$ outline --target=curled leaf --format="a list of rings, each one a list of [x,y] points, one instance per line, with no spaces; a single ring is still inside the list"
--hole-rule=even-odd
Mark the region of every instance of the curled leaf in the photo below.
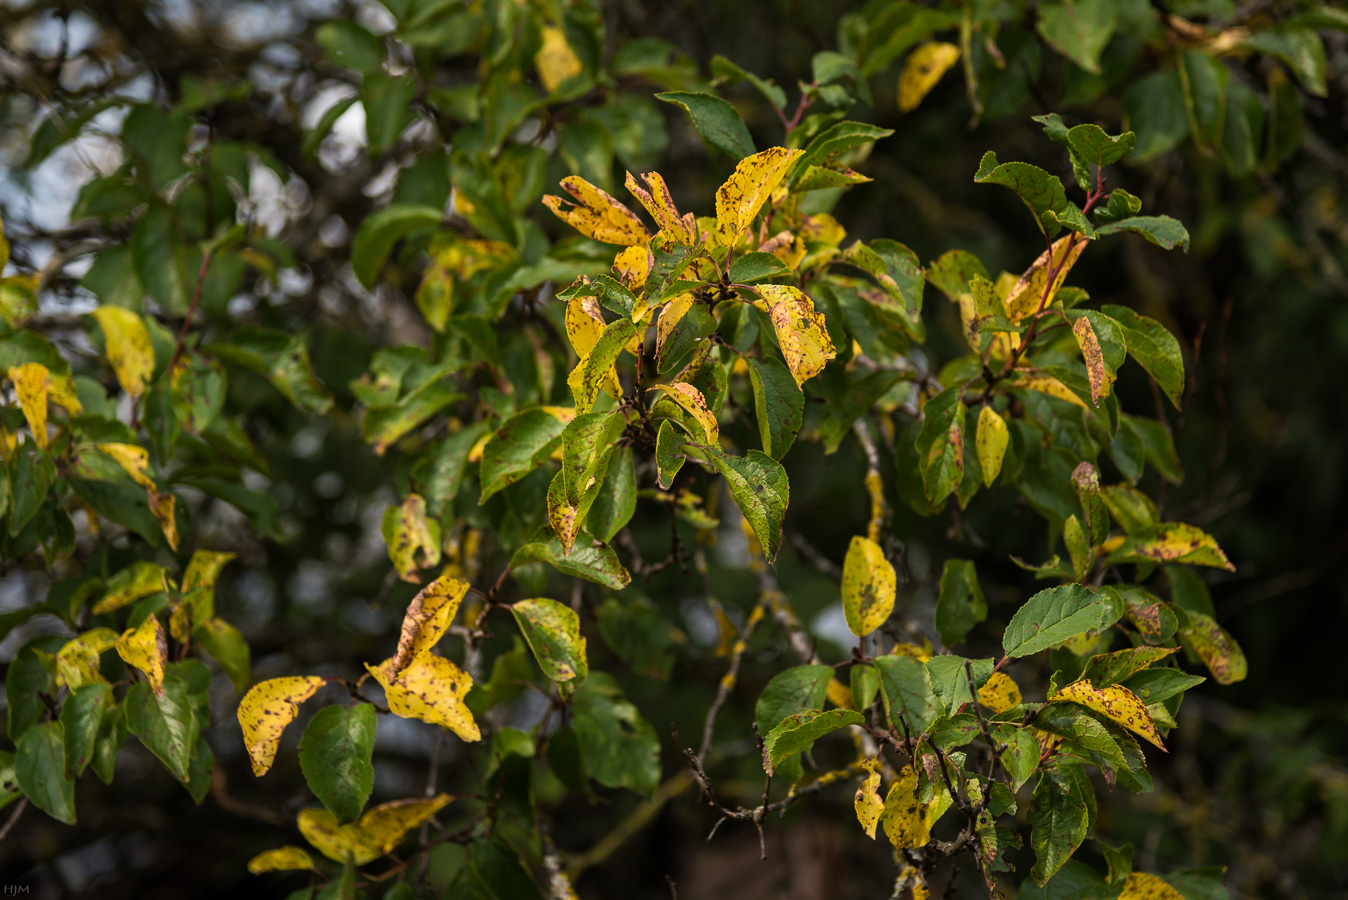
[[[1118,684],[1096,689],[1087,679],[1066,686],[1053,695],[1052,699],[1077,703],[1096,711],[1147,740],[1162,750],[1166,749],[1145,704],[1128,688]]]
[[[135,312],[122,307],[105,305],[99,307],[92,312],[104,334],[107,356],[119,383],[125,392],[133,397],[140,396],[153,374],[155,361],[153,348],[149,334],[143,320]]]
[[[314,695],[326,682],[325,678],[314,676],[289,676],[267,680],[256,685],[241,699],[237,712],[250,762],[256,776],[264,775],[272,766],[283,730],[296,716],[300,704]]]
[[[773,147],[742,159],[730,177],[717,191],[716,200],[717,233],[722,244],[732,248],[748,228],[753,219],[780,183],[790,167],[804,151]]]
[[[15,386],[16,397],[33,436],[34,441],[39,448],[44,448],[48,445],[47,422],[47,412],[48,390],[50,380],[48,368],[38,363],[26,363],[8,368],[8,375]]]
[[[545,195],[542,201],[556,216],[586,236],[604,243],[628,246],[648,244],[649,236],[637,216],[615,198],[578,176],[569,176],[561,181],[561,187],[578,202],[570,203],[557,196]]]
[[[921,44],[908,55],[900,75],[898,86],[898,103],[900,111],[906,113],[918,107],[925,97],[960,56],[959,47],[951,43],[931,41]]]
[[[400,578],[405,581],[419,583],[421,579],[418,569],[436,566],[441,557],[440,524],[427,516],[425,500],[417,494],[409,494],[401,506],[389,506],[385,512],[381,525],[381,533],[387,545],[389,555]],[[422,557],[418,563],[418,553]]]
[[[366,664],[367,669],[384,688],[390,710],[399,717],[416,719],[448,728],[466,742],[479,741],[481,734],[472,714],[463,701],[472,684],[472,678],[450,660],[428,651],[418,654],[395,678],[392,671],[393,659],[386,660],[377,667]]]
[[[248,871],[255,875],[267,872],[311,869],[315,868],[311,857],[303,849],[290,845],[262,852],[251,859],[247,865]]]
[[[449,627],[469,586],[468,582],[446,574],[438,578],[417,594],[410,603],[403,620],[398,648],[392,661],[391,675],[396,678],[418,654],[428,651],[436,645]]]
[[[156,616],[150,614],[136,629],[127,629],[114,644],[119,655],[125,662],[143,673],[156,695],[163,694],[164,670],[167,660],[167,640],[162,626]]]
[[[697,227],[692,213],[680,216],[669,190],[662,176],[655,171],[641,176],[647,187],[642,188],[636,178],[628,171],[625,183],[628,189],[647,210],[663,232],[683,244],[690,246],[696,243]]]
[[[437,813],[454,798],[442,793],[431,799],[392,801],[370,809],[356,822],[340,826],[336,817],[326,809],[304,809],[298,814],[297,825],[301,833],[312,846],[328,858],[336,862],[362,866],[390,852],[398,846],[409,832]]]
[[[863,764],[868,771],[867,775],[858,786],[855,794],[854,805],[858,821],[868,837],[874,839],[876,829],[885,804],[879,794],[880,776],[877,760],[867,760]]]
[[[822,371],[826,364],[836,356],[836,350],[826,329],[823,315],[815,309],[812,301],[797,288],[786,285],[759,285],[754,288],[769,313],[785,362],[799,386]]]

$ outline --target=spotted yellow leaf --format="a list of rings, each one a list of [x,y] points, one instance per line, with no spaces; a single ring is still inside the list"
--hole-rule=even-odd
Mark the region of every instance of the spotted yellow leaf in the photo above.
[[[106,682],[99,671],[100,656],[105,651],[113,647],[119,638],[116,632],[108,628],[94,628],[73,638],[60,648],[56,655],[58,686],[63,683],[72,690],[84,684]]]
[[[716,417],[707,406],[702,393],[696,388],[684,382],[678,382],[670,385],[657,385],[655,389],[659,390],[676,403],[695,420],[702,430],[707,444],[719,445],[719,428]]]
[[[723,245],[733,247],[780,183],[793,163],[804,151],[774,147],[742,159],[728,180],[718,189],[716,197],[716,225],[718,238]]]
[[[1023,698],[1020,690],[1016,682],[1003,672],[994,672],[988,680],[978,691],[978,702],[996,715],[1021,703]]]
[[[150,614],[136,629],[127,629],[114,643],[118,655],[129,665],[141,671],[156,694],[163,694],[164,671],[167,660],[167,640],[162,626],[156,616]]]
[[[195,591],[202,591],[198,607],[202,618],[209,618],[214,615],[214,589],[220,573],[225,565],[237,557],[234,553],[198,549],[193,553],[183,577],[182,591],[185,595]]]
[[[612,196],[577,176],[569,176],[561,180],[561,187],[575,199],[575,204],[556,196],[544,195],[543,202],[554,214],[581,233],[603,243],[627,246],[644,245],[649,242],[649,236],[638,217]]]
[[[417,594],[410,603],[403,620],[398,648],[393,659],[391,675],[397,677],[418,654],[428,651],[436,645],[449,627],[469,587],[468,582],[448,575],[442,575]]]
[[[99,615],[114,611],[152,594],[167,590],[167,573],[164,568],[145,561],[138,561],[119,572],[108,581],[108,590],[92,608],[92,614]]]
[[[1047,310],[1087,243],[1074,233],[1056,241],[1050,250],[1046,250],[1018,280],[1004,299],[1004,306],[1011,321],[1017,322],[1033,314],[1042,307]],[[1045,300],[1044,293],[1050,267],[1056,267],[1054,279]]]
[[[627,172],[625,184],[628,189],[648,211],[661,230],[681,243],[690,246],[697,242],[697,226],[692,213],[680,216],[669,190],[662,176],[653,171],[640,177],[647,184],[644,189],[632,174]]]
[[[784,359],[798,386],[822,371],[826,364],[836,356],[834,345],[826,329],[823,315],[814,309],[813,302],[796,287],[785,285],[759,285],[754,288],[769,313]]]
[[[247,864],[248,871],[255,875],[267,872],[311,869],[315,868],[311,857],[303,849],[290,845],[266,851],[255,856]]]
[[[880,776],[877,760],[868,760],[863,764],[868,773],[857,788],[854,801],[855,810],[858,821],[865,832],[870,838],[874,839],[877,826],[885,805],[879,794]]]
[[[161,493],[153,489],[147,489],[147,498],[149,509],[159,523],[167,543],[172,550],[177,551],[179,539],[175,514],[176,504],[176,497],[171,493]]]
[[[1131,872],[1125,880],[1123,890],[1116,900],[1186,900],[1182,893],[1159,877],[1149,873]]]
[[[417,570],[434,566],[439,563],[441,555],[439,523],[428,516],[424,499],[419,494],[409,494],[401,506],[388,506],[381,522],[381,533],[387,545],[390,558],[401,579],[413,583],[418,583],[422,580]]]
[[[123,307],[105,305],[97,308],[92,313],[104,334],[106,345],[106,355],[123,390],[133,397],[140,395],[153,374],[155,361],[153,348],[148,330],[139,315]]]
[[[1058,701],[1070,701],[1090,708],[1147,740],[1162,750],[1166,749],[1151,716],[1142,700],[1129,689],[1121,685],[1112,685],[1096,689],[1088,679],[1066,685],[1051,698]]]
[[[960,55],[959,47],[951,43],[931,41],[921,44],[908,55],[898,81],[898,103],[900,111],[906,113],[918,107],[924,98],[958,59]]]
[[[1009,381],[1010,386],[1036,391],[1074,404],[1084,408],[1090,408],[1081,398],[1060,381],[1052,376],[1038,371],[1022,370],[1017,370]]]
[[[597,298],[589,296],[574,298],[568,301],[564,315],[564,325],[568,339],[580,360],[584,361],[595,347],[607,326]],[[615,398],[623,396],[615,366],[610,368],[607,379],[602,386],[609,395]],[[645,247],[633,247],[627,249],[646,253]]]
[[[383,687],[390,710],[399,717],[416,719],[448,728],[466,742],[480,740],[480,731],[471,712],[463,701],[472,684],[471,677],[448,659],[427,651],[417,654],[408,665],[394,677],[392,657],[377,666],[365,666]]]
[[[50,382],[49,371],[46,367],[38,363],[28,363],[8,368],[8,376],[15,386],[16,397],[38,448],[44,448],[48,445],[47,422],[47,413],[48,391]]]
[[[667,343],[674,329],[692,307],[697,300],[692,292],[685,292],[675,296],[662,308],[656,324],[656,356],[663,360]]]
[[[853,633],[859,636],[870,634],[887,620],[893,609],[896,596],[896,573],[880,545],[866,537],[853,536],[844,563],[841,586],[843,610],[847,624]]]
[[[1004,419],[989,405],[984,405],[980,411],[976,434],[976,449],[984,484],[989,487],[993,484],[1000,472],[1009,440],[1009,429]]]
[[[1072,323],[1072,329],[1085,363],[1093,401],[1098,406],[1099,398],[1109,396],[1115,376],[1106,366],[1099,340],[1090,321],[1086,316],[1082,316]]]
[[[261,682],[248,691],[240,702],[237,713],[252,768],[256,776],[264,775],[272,766],[284,728],[296,717],[299,705],[311,697],[327,682],[325,678],[314,676],[286,676]]]
[[[892,845],[898,850],[924,846],[930,839],[930,828],[927,816],[927,807],[917,800],[918,777],[911,766],[905,766],[887,793],[881,817],[884,830]]]
[[[584,70],[582,63],[567,41],[564,33],[559,27],[547,26],[541,30],[541,46],[533,59],[540,81],[547,92],[552,93],[566,80],[579,74]]]
[[[850,688],[835,677],[830,679],[826,687],[826,696],[828,701],[841,709],[855,709],[854,699]]]
[[[96,449],[115,460],[131,479],[146,490],[154,490],[156,486],[154,480],[147,474],[149,469],[149,455],[146,449],[137,445],[122,443],[102,443],[93,445]]]
[[[612,268],[618,280],[633,292],[640,292],[650,271],[652,258],[649,249],[643,246],[638,245],[624,248],[615,257]]]
[[[306,809],[301,811],[297,820],[298,829],[314,848],[333,861],[361,866],[389,853],[398,846],[409,832],[437,813],[454,798],[441,793],[433,798],[421,800],[408,799],[389,802],[370,809],[354,823],[340,826],[335,816],[326,809]]]

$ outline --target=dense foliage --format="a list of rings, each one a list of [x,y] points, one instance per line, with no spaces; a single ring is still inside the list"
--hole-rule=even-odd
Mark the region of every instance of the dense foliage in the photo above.
[[[1315,3],[873,3],[831,12],[824,44],[767,61],[741,38],[768,9],[728,8],[711,24],[731,59],[697,35],[702,19],[664,28],[636,6],[502,0],[200,5],[113,0],[6,11],[9,145],[0,290],[0,455],[8,741],[0,756],[5,868],[77,891],[105,882],[144,893],[265,891],[302,897],[707,896],[716,882],[689,860],[743,838],[784,878],[798,880],[781,834],[826,821],[855,865],[844,896],[1214,897],[1340,888],[1348,827],[1348,773],[1314,712],[1232,712],[1259,678],[1209,589],[1258,574],[1243,604],[1316,582],[1334,556],[1315,556],[1307,575],[1267,578],[1266,552],[1228,522],[1259,456],[1233,454],[1226,373],[1232,301],[1179,311],[1165,301],[1187,277],[1229,294],[1273,284],[1288,307],[1276,329],[1343,287],[1342,158],[1326,126],[1348,14]],[[1200,394],[1195,374],[1211,317],[1221,325],[1218,390]],[[153,849],[139,856],[118,834],[133,827]],[[1277,417],[1240,392],[1246,421]],[[1251,707],[1292,696],[1275,680]]]

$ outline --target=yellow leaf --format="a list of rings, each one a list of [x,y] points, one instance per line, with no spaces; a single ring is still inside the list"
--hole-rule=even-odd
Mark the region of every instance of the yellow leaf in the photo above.
[[[226,564],[236,558],[236,554],[229,552],[222,552],[199,549],[193,553],[183,577],[182,592],[186,594],[198,590],[205,590],[209,599],[203,602],[204,617],[208,618],[214,615],[214,588],[220,572]]]
[[[976,435],[976,450],[985,486],[990,487],[999,475],[1009,440],[1009,429],[1004,419],[989,405],[985,404],[980,411]]]
[[[1152,719],[1143,701],[1127,688],[1120,685],[1112,685],[1101,688],[1094,688],[1089,680],[1082,680],[1066,686],[1059,690],[1051,699],[1059,701],[1070,701],[1087,707],[1098,712],[1147,740],[1162,750],[1166,749]]]
[[[177,551],[179,539],[175,515],[176,497],[171,493],[161,494],[153,489],[147,489],[149,509],[158,521],[167,542],[172,550]]]
[[[262,776],[271,768],[284,729],[296,717],[299,705],[311,697],[327,682],[325,678],[314,676],[286,676],[261,682],[248,691],[240,702],[237,713],[251,765],[256,776]]]
[[[547,26],[541,29],[542,44],[534,58],[534,63],[540,80],[547,92],[552,93],[566,80],[583,72],[583,65],[568,43],[562,29],[551,26]]]
[[[303,870],[315,868],[312,860],[305,850],[291,845],[287,845],[276,849],[265,851],[252,858],[247,865],[248,871],[255,875],[273,871]]]
[[[84,684],[106,682],[99,671],[100,655],[115,645],[118,638],[116,632],[108,628],[94,628],[73,638],[60,648],[56,655],[58,687],[63,683],[72,690]]]
[[[896,573],[879,544],[866,537],[854,536],[851,540],[844,564],[841,587],[843,608],[846,621],[852,632],[860,637],[869,634],[885,622],[892,612],[896,596]]]
[[[768,309],[783,357],[798,386],[823,370],[828,361],[836,357],[835,348],[826,329],[823,315],[814,309],[812,301],[795,287],[784,285],[759,285],[754,288]]]
[[[564,318],[564,324],[568,339],[579,359],[578,367],[572,372],[580,371],[587,357],[598,341],[607,326],[597,299],[591,296],[574,298],[567,303]],[[603,389],[615,398],[621,397],[622,393],[615,366],[611,368],[608,380]],[[629,248],[644,252],[644,248]]]
[[[1211,535],[1194,526],[1179,522],[1166,522],[1158,524],[1151,534],[1128,541],[1128,551],[1164,563],[1183,563],[1209,566],[1234,571],[1234,567]]]
[[[863,763],[869,774],[862,780],[855,793],[854,806],[858,821],[867,835],[874,840],[876,828],[885,805],[879,794],[880,776],[877,760],[868,760]]]
[[[1017,370],[1009,382],[1010,386],[1036,391],[1074,404],[1086,409],[1090,408],[1080,397],[1056,378],[1038,371],[1022,370]]]
[[[381,525],[381,533],[387,545],[390,558],[401,579],[413,583],[418,583],[422,580],[417,570],[436,566],[441,559],[440,528],[438,522],[427,517],[425,502],[419,494],[409,494],[401,506],[390,506],[386,509]],[[420,552],[421,560],[416,559]]]
[[[362,866],[394,850],[408,833],[435,814],[453,799],[448,795],[440,794],[434,798],[423,800],[401,800],[383,804],[369,810],[356,822],[340,826],[335,816],[325,809],[303,809],[299,815],[296,823],[302,835],[325,856],[333,861]]]
[[[554,214],[581,233],[603,243],[627,246],[646,245],[650,238],[638,217],[612,196],[577,176],[569,176],[561,180],[561,187],[579,202],[573,204],[557,196],[545,195],[542,201]]]
[[[1072,329],[1085,363],[1093,401],[1097,407],[1100,398],[1109,396],[1115,376],[1109,371],[1105,364],[1102,350],[1092,325],[1085,315],[1073,322]]]
[[[1045,251],[1019,279],[1003,302],[1011,322],[1018,322],[1039,310],[1042,304],[1044,309],[1049,308],[1066,277],[1086,246],[1086,242],[1074,234],[1056,240],[1050,250]],[[1046,301],[1044,295],[1051,259],[1057,270]]]
[[[656,325],[656,352],[657,358],[663,359],[666,344],[674,329],[695,303],[695,295],[689,291],[677,295],[668,302],[662,309]]]
[[[924,98],[958,59],[960,55],[960,49],[954,44],[933,41],[924,43],[913,50],[907,57],[898,82],[898,103],[900,111],[906,113],[918,107]]]
[[[129,665],[141,671],[156,694],[163,694],[164,669],[167,659],[167,640],[162,626],[156,616],[150,615],[135,629],[128,628],[116,641],[114,645],[120,657]]]
[[[927,817],[927,807],[916,799],[918,777],[911,766],[905,766],[887,793],[881,818],[884,830],[892,845],[898,850],[924,846],[930,840],[930,829]]]
[[[167,590],[166,569],[148,562],[139,561],[124,569],[108,581],[108,592],[93,606],[92,612],[95,616],[114,611],[130,604],[146,596]]]
[[[793,163],[804,151],[775,147],[742,159],[728,180],[718,189],[716,197],[717,236],[723,245],[732,248],[748,228],[754,218],[782,180]]]
[[[1219,684],[1227,685],[1243,680],[1247,674],[1248,665],[1245,655],[1234,638],[1211,617],[1191,611],[1186,611],[1188,626],[1180,634],[1181,642],[1194,651],[1203,661]]]
[[[106,345],[106,355],[123,390],[134,397],[140,395],[153,374],[155,361],[153,348],[148,331],[142,319],[133,311],[121,307],[104,305],[99,307],[92,312],[104,334]]]
[[[395,678],[418,654],[428,651],[436,645],[449,627],[469,587],[468,582],[443,574],[417,594],[410,603],[403,620],[398,648],[393,659],[391,673]]]
[[[154,480],[147,475],[149,467],[149,455],[146,449],[137,445],[121,443],[102,443],[93,445],[94,448],[115,460],[132,480],[147,490],[154,490],[156,486]]]
[[[931,649],[929,645],[925,647],[920,647],[914,644],[907,642],[903,642],[895,645],[893,649],[890,651],[890,655],[905,656],[916,659],[924,663],[932,657]]]
[[[855,709],[854,699],[850,688],[835,677],[830,679],[826,687],[826,696],[829,702],[841,709]]]
[[[383,687],[390,710],[399,717],[416,719],[448,728],[466,742],[478,741],[481,736],[472,714],[463,701],[472,684],[471,677],[448,659],[429,652],[424,652],[417,655],[397,676],[393,678],[393,659],[386,660],[378,666],[365,665],[367,669]]]
[[[676,403],[692,417],[702,429],[707,443],[719,447],[719,429],[716,417],[707,406],[704,397],[698,389],[685,382],[678,382],[671,385],[658,385],[654,388],[659,390]]]
[[[693,213],[680,216],[667,185],[659,172],[650,172],[641,177],[648,187],[642,188],[636,178],[628,171],[625,183],[628,189],[648,211],[661,230],[682,244],[691,246],[696,243],[697,228]]]
[[[1002,672],[994,672],[985,684],[978,691],[978,702],[993,713],[998,714],[1021,703],[1023,698],[1020,690],[1016,683],[1009,676]]]
[[[38,363],[27,363],[8,368],[8,376],[14,383],[18,402],[33,435],[34,441],[39,448],[44,448],[48,445],[47,422],[48,389],[50,381],[48,368]]]
[[[1117,900],[1184,900],[1184,895],[1175,888],[1157,876],[1147,873],[1131,872],[1125,880],[1122,893],[1118,896]]]
[[[640,292],[650,271],[652,259],[650,251],[645,246],[631,246],[625,248],[616,255],[612,268],[618,280],[634,292]]]

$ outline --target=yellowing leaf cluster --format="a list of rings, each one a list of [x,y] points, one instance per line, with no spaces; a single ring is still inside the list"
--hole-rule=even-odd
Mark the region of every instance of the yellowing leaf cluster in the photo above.
[[[433,798],[396,800],[371,808],[354,823],[340,826],[336,817],[326,809],[305,809],[300,812],[297,821],[300,832],[311,845],[326,857],[336,862],[362,866],[387,854],[396,848],[410,831],[432,817],[453,800],[450,795],[440,794]],[[297,858],[290,855],[285,858],[293,862]]]

